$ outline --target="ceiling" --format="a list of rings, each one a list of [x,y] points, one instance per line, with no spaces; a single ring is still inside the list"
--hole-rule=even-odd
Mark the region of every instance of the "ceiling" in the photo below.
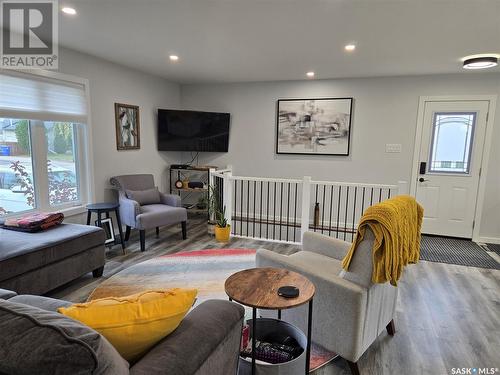
[[[232,82],[307,79],[305,73],[312,70],[317,74],[315,79],[449,73],[465,72],[461,67],[461,58],[468,55],[484,53],[500,53],[500,0],[231,0],[59,0],[60,6],[71,5],[78,11],[76,16],[60,14],[60,42],[64,46],[183,83],[212,82]],[[356,50],[350,53],[344,52],[344,45],[352,42],[356,44]],[[175,63],[169,61],[169,54],[179,55],[179,61]],[[500,67],[488,70],[500,73]]]

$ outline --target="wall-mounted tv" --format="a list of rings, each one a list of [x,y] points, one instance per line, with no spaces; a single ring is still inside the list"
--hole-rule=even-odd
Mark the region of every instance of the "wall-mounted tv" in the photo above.
[[[228,152],[230,113],[205,112],[195,111],[158,109],[158,151],[188,151],[211,152]]]

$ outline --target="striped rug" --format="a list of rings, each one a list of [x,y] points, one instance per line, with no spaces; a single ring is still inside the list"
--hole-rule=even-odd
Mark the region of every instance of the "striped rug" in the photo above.
[[[198,294],[196,305],[208,299],[227,299],[224,289],[225,280],[232,274],[241,270],[255,267],[255,249],[208,249],[182,252],[155,258],[139,263],[121,271],[99,285],[89,296],[89,300],[112,296],[125,296],[149,289],[181,287],[198,289]],[[335,358],[336,354],[323,348],[313,342],[311,350],[311,372],[325,365]],[[251,318],[251,310],[247,309],[247,318]]]

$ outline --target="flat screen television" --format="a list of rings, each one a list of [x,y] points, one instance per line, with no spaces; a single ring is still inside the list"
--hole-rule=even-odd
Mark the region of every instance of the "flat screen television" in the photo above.
[[[188,151],[211,152],[228,152],[230,113],[224,113],[158,109],[158,151]]]

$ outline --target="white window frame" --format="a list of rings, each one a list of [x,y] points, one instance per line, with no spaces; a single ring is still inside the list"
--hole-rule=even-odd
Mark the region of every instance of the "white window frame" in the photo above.
[[[78,84],[84,87],[87,109],[86,120],[84,124],[79,120],[72,121],[75,124],[81,124],[74,127],[76,135],[75,143],[76,155],[75,162],[77,170],[77,181],[79,185],[79,198],[77,202],[69,202],[51,206],[49,202],[48,193],[48,179],[46,171],[47,159],[47,151],[45,146],[39,147],[33,147],[31,139],[42,139],[43,125],[44,120],[34,118],[28,119],[31,123],[35,121],[40,121],[41,125],[30,126],[30,143],[33,173],[33,177],[36,182],[35,189],[35,200],[36,208],[6,215],[5,217],[19,216],[26,213],[38,211],[55,211],[62,212],[67,216],[71,216],[80,214],[86,211],[86,205],[94,200],[95,196],[94,185],[93,159],[92,144],[92,128],[91,119],[89,83],[88,79],[51,71],[41,70],[29,72],[31,75],[48,78],[69,83]],[[0,108],[0,117],[12,117],[11,115],[3,114]],[[22,73],[26,74],[25,70]]]

